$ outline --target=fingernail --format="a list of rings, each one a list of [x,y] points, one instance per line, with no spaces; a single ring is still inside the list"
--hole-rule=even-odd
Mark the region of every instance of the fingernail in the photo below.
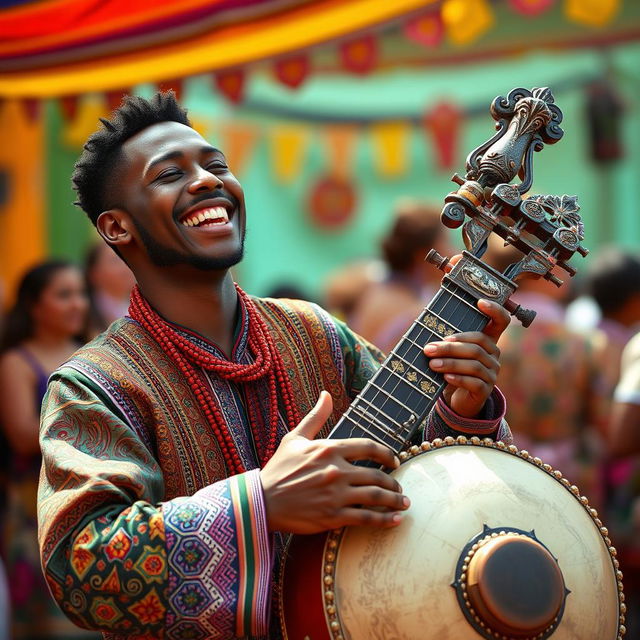
[[[394,513],[392,517],[392,522],[395,524],[397,524],[401,522],[402,518],[402,514],[400,513]]]
[[[394,468],[396,468],[400,466],[400,461],[398,457],[396,456],[394,456]]]
[[[443,361],[440,359],[432,359],[429,364],[433,368],[439,368],[443,366]]]
[[[411,503],[409,498],[405,496],[404,496],[402,500],[402,503],[405,508],[407,508],[409,507]]]
[[[437,346],[433,344],[429,344],[424,347],[424,352],[427,354],[433,354],[437,352]]]

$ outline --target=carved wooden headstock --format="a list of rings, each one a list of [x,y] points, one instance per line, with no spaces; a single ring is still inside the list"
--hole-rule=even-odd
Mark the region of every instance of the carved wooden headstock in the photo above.
[[[581,243],[585,235],[576,196],[524,196],[531,186],[533,175],[533,152],[558,141],[564,133],[560,126],[562,114],[548,88],[534,89],[515,88],[506,97],[498,96],[491,105],[491,113],[496,122],[497,133],[467,156],[465,179],[455,174],[452,179],[460,188],[446,197],[442,215],[443,224],[451,228],[463,227],[463,238],[467,250],[463,255],[475,265],[463,267],[481,272],[487,282],[494,279],[498,272],[479,260],[486,251],[489,237],[494,232],[525,255],[521,260],[510,265],[498,280],[504,283],[505,278],[515,292],[515,281],[523,276],[543,277],[559,286],[563,283],[552,271],[561,268],[573,277],[575,270],[567,263],[576,251],[585,257],[589,252]],[[536,312],[523,309],[507,299],[504,306],[526,326],[532,322]],[[449,273],[448,259],[431,250],[426,259]],[[522,181],[518,184],[510,184],[517,175]]]

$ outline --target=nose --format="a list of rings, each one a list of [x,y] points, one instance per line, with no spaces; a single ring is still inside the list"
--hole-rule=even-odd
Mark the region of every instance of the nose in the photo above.
[[[189,186],[189,191],[192,193],[196,193],[204,191],[210,191],[223,185],[223,181],[216,175],[198,165],[194,172],[194,176]]]

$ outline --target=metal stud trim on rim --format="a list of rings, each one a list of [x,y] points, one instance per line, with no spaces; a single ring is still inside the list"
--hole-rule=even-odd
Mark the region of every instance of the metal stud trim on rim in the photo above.
[[[608,535],[608,531],[598,516],[597,510],[590,506],[587,497],[581,495],[577,486],[570,483],[559,470],[554,470],[549,464],[543,463],[540,458],[531,456],[527,450],[520,450],[514,445],[508,445],[501,441],[494,441],[488,438],[482,439],[476,436],[469,438],[461,435],[456,438],[449,436],[443,439],[438,438],[430,442],[426,441],[419,446],[415,445],[398,455],[401,465],[416,456],[432,450],[455,445],[478,446],[497,449],[521,459],[540,468],[557,481],[578,500],[596,525],[608,550],[615,572],[617,584],[619,617],[616,640],[622,640],[626,632],[625,621],[626,606],[620,564],[616,557],[617,552]],[[333,640],[343,640],[347,637],[342,626],[335,597],[335,576],[337,555],[344,528],[329,531],[325,544],[323,559],[323,593],[325,617]],[[504,637],[499,634],[493,637],[500,638]]]

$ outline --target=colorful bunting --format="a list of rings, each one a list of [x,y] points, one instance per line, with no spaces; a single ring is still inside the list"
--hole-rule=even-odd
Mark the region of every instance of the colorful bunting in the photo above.
[[[99,118],[108,118],[109,114],[107,111],[105,103],[97,96],[87,96],[80,104],[75,119],[67,123],[62,132],[62,141],[66,146],[77,149],[81,149],[83,145],[91,134],[99,128]]]
[[[232,70],[224,70],[214,75],[214,82],[215,86],[228,100],[234,104],[238,104],[242,102],[244,97],[245,79],[245,73],[243,69],[234,69]]]
[[[438,47],[442,42],[444,37],[445,29],[441,15],[439,11],[432,11],[421,16],[414,18],[406,23],[404,31],[407,38],[421,45],[429,47]]]
[[[442,101],[435,105],[425,114],[424,123],[426,130],[430,134],[436,153],[437,166],[442,170],[451,170],[456,166],[457,154],[457,149],[463,115],[459,108],[449,101]]]
[[[492,26],[494,20],[492,11],[487,0],[444,0],[442,6],[442,17],[449,40],[456,45],[466,45],[476,40]]]
[[[594,27],[601,27],[611,22],[620,9],[620,0],[566,0],[565,9],[566,14],[571,20]]]
[[[405,173],[407,169],[407,154],[410,132],[410,124],[406,121],[394,121],[386,122],[382,121],[371,126],[371,135],[374,148],[374,159],[378,173],[387,178],[396,177]]]
[[[359,133],[357,127],[349,125],[329,125],[324,128],[322,136],[326,146],[328,158],[327,163],[331,174],[336,176],[345,177],[351,173],[351,168],[353,165],[353,155]]]
[[[529,16],[535,16],[541,14],[551,8],[556,0],[508,0],[510,5],[513,10],[522,15]]]
[[[280,183],[291,183],[299,174],[303,164],[309,132],[307,128],[295,125],[276,125],[269,132],[269,140],[271,160],[270,164],[273,168],[275,177]]]
[[[41,110],[41,101],[36,98],[24,98],[21,102],[24,114],[26,118],[29,123],[35,123],[39,118]]]
[[[244,171],[248,162],[251,158],[254,149],[259,137],[259,133],[255,126],[249,124],[238,122],[227,122],[220,126],[220,146],[227,160],[227,164],[233,173],[237,176],[241,175]]]
[[[127,89],[116,89],[105,93],[106,102],[109,112],[113,111],[120,106],[121,103],[124,96],[132,93],[131,89],[125,88]]]
[[[69,96],[64,96],[59,99],[58,103],[64,119],[67,121],[73,120],[76,116],[78,108],[79,100],[79,95],[67,95]]]
[[[159,90],[164,92],[166,91],[173,90],[179,102],[182,98],[183,94],[184,78],[175,78],[168,80],[159,82],[157,86]]]
[[[340,55],[343,67],[347,70],[362,75],[369,73],[374,69],[377,61],[377,45],[376,40],[371,34],[343,43],[340,48]]]
[[[279,59],[274,66],[274,71],[277,79],[283,84],[293,89],[297,88],[305,81],[310,69],[309,56],[304,54]]]

